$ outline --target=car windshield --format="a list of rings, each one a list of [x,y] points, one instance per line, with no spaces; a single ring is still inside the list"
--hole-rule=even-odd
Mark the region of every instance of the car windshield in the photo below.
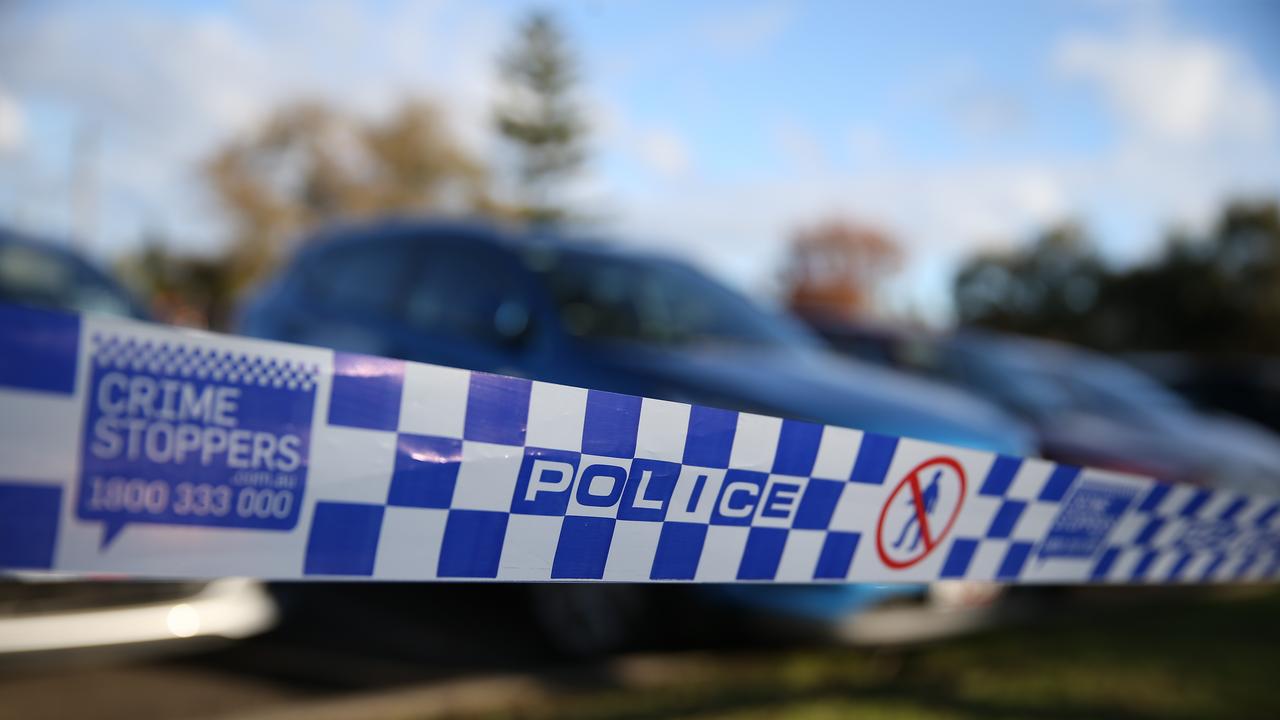
[[[671,261],[617,257],[570,251],[542,251],[529,254],[528,264],[543,277],[566,333],[587,340],[631,341],[665,346],[716,345],[783,347],[814,344],[810,335],[778,315],[774,315],[688,266]]]
[[[1071,410],[1149,423],[1161,423],[1171,414],[1186,411],[1186,404],[1141,373],[1120,363],[1081,352],[1045,351],[1007,348],[991,349],[973,355],[986,358],[988,382],[998,382],[1004,393],[1020,406],[1042,416]]]

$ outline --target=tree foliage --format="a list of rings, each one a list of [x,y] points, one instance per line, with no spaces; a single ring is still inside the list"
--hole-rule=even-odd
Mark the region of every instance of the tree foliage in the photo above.
[[[961,321],[1011,331],[1055,337],[1110,350],[1177,350],[1210,353],[1280,353],[1280,204],[1274,201],[1242,202],[1229,203],[1209,232],[1200,237],[1178,232],[1169,237],[1161,254],[1150,262],[1122,270],[1107,268],[1079,230],[1052,229],[1025,251],[977,256],[960,271],[955,284],[956,307]]]
[[[253,279],[272,267],[293,239],[306,230],[337,219],[388,214],[438,212],[492,213],[498,210],[488,191],[486,171],[452,137],[435,107],[425,102],[406,102],[384,121],[367,121],[319,103],[307,102],[284,107],[260,128],[228,143],[211,156],[204,170],[217,199],[227,211],[233,226],[232,273],[242,281]]]
[[[578,78],[577,64],[569,49],[564,33],[553,16],[545,12],[534,12],[520,24],[515,42],[499,57],[499,72],[504,91],[493,109],[494,124],[513,152],[515,189],[520,215],[533,222],[555,222],[571,216],[561,192],[565,181],[581,169],[585,160],[584,144],[588,128],[574,93]]]
[[[808,317],[851,318],[868,313],[873,309],[878,289],[886,278],[899,268],[903,257],[899,246],[888,234],[873,227],[842,219],[830,219],[798,231],[793,235],[782,277],[788,304],[793,311]]]

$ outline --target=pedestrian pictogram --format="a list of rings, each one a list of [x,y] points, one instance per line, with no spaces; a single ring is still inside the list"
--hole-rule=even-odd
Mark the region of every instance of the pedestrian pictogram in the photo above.
[[[962,466],[955,460],[944,455],[923,462],[906,475],[893,490],[881,512],[877,529],[877,550],[882,562],[889,568],[902,569],[914,565],[929,555],[949,533],[963,504],[966,491],[966,479]]]

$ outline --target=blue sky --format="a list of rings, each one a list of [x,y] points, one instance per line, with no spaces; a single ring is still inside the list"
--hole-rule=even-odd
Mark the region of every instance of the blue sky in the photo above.
[[[603,212],[606,232],[631,243],[683,255],[758,295],[767,296],[787,235],[795,226],[838,214],[878,223],[896,235],[909,253],[907,270],[886,288],[885,307],[942,321],[948,316],[948,283],[958,261],[978,249],[1016,245],[1036,228],[1066,217],[1083,220],[1115,263],[1132,262],[1152,253],[1170,225],[1204,225],[1227,196],[1280,194],[1280,5],[1273,2],[836,2],[640,2],[600,0],[556,4],[584,64],[583,99],[594,127],[594,162],[574,192]],[[71,148],[79,137],[95,145],[92,211],[80,215],[94,253],[106,259],[135,245],[143,232],[161,232],[186,249],[213,251],[227,231],[193,169],[209,150],[289,98],[319,96],[374,117],[408,94],[433,97],[447,107],[458,133],[483,156],[495,149],[485,121],[494,86],[492,59],[529,3],[405,2],[295,4],[260,2],[17,4],[0,16],[0,219],[59,236],[75,232]]]

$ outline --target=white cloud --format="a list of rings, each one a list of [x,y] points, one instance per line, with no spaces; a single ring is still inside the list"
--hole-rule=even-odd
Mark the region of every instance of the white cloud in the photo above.
[[[23,143],[25,131],[25,122],[22,110],[17,101],[0,86],[0,154],[15,150]]]
[[[758,51],[784,32],[794,19],[796,5],[788,0],[768,0],[751,5],[731,4],[732,11],[720,13],[704,22],[701,34],[711,48],[723,54],[738,56]]]
[[[1255,142],[1269,139],[1275,132],[1276,116],[1275,100],[1254,67],[1225,45],[1206,38],[1174,32],[1158,23],[1145,25],[1124,36],[1072,35],[1061,41],[1054,53],[1056,67],[1068,77],[1085,80],[1101,92],[1135,139],[1179,146],[1201,146],[1213,143]]]
[[[1116,257],[1131,260],[1151,253],[1167,224],[1204,226],[1224,201],[1235,195],[1280,194],[1280,129],[1277,117],[1278,99],[1252,60],[1221,40],[1172,27],[1162,16],[1146,14],[1126,32],[1117,35],[1077,34],[1065,36],[1053,51],[1053,66],[1062,77],[1083,85],[1101,99],[1118,131],[1113,145],[1103,153],[1062,171],[1071,187],[1072,205],[1107,216],[1117,232],[1103,237]],[[1146,237],[1135,237],[1134,226],[1147,225]]]
[[[670,130],[663,129],[645,132],[640,140],[639,155],[646,165],[661,175],[668,178],[680,176],[688,172],[690,168],[690,155],[686,144],[681,136]]]
[[[12,14],[0,29],[0,62],[8,88],[19,98],[69,120],[71,127],[95,131],[102,139],[99,159],[105,251],[132,244],[146,230],[163,227],[185,246],[213,247],[223,234],[198,177],[198,163],[221,141],[255,124],[281,104],[297,98],[319,98],[368,115],[381,114],[406,95],[440,99],[462,140],[483,153],[486,141],[493,55],[508,26],[490,10],[400,0],[370,8],[355,2],[314,2],[303,13],[291,4],[250,3],[237,7],[237,13],[180,12],[111,4],[83,6],[52,5]],[[21,184],[31,174],[7,176],[0,166],[0,186]],[[45,174],[62,172],[58,157],[45,158]],[[28,207],[25,214],[43,217],[66,211]],[[51,206],[66,208],[65,198],[54,198]]]

